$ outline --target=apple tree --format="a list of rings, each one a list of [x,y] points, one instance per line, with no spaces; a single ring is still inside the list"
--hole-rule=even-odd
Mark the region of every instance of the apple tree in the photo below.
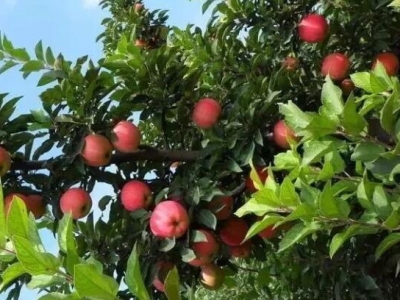
[[[238,299],[393,299],[400,289],[397,282],[400,217],[398,194],[399,170],[399,93],[400,15],[392,1],[275,1],[254,0],[204,1],[203,10],[212,13],[205,30],[191,25],[184,29],[167,26],[168,11],[150,11],[141,0],[104,0],[99,4],[112,15],[103,21],[104,32],[97,37],[103,43],[104,57],[96,63],[86,55],[73,62],[39,42],[31,51],[16,46],[3,34],[0,40],[0,73],[18,67],[24,77],[38,75],[38,86],[45,88],[37,100],[38,109],[27,114],[14,115],[19,100],[0,93],[0,172],[3,193],[0,197],[0,231],[1,291],[8,292],[8,299],[20,299],[21,286],[40,291],[39,299],[216,299],[229,296]],[[57,238],[59,250],[57,255],[47,252],[39,234],[40,230],[51,230]],[[92,195],[100,183],[109,185],[114,192],[95,200]],[[102,216],[95,220],[94,210],[102,212]]]

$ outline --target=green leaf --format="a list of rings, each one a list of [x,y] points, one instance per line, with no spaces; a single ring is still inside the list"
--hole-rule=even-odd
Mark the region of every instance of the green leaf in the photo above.
[[[380,78],[373,73],[370,74],[371,87],[372,91],[377,94],[380,93],[387,91],[390,87],[389,86],[384,79]],[[380,61],[379,64],[381,64]]]
[[[391,95],[386,101],[382,110],[381,109],[380,121],[383,129],[387,132],[391,134],[395,133],[394,132],[396,119],[395,108],[395,104],[398,100],[399,96],[397,92],[393,91]]]
[[[362,143],[358,144],[354,150],[353,154],[351,156],[351,160],[356,161],[368,162],[377,159],[381,154],[385,152],[385,149],[380,145],[376,143],[370,142],[360,142]]]
[[[273,225],[284,219],[282,216],[270,214],[268,214],[264,216],[263,220],[258,221],[252,224],[252,225],[249,229],[244,240],[242,241],[244,242],[250,239],[269,226]]]
[[[333,191],[331,187],[331,183],[329,180],[325,185],[323,190],[319,198],[319,208],[322,214],[327,217],[339,217],[337,218],[343,217],[338,201],[338,199],[335,199],[333,195]]]
[[[46,61],[47,64],[51,66],[53,66],[55,61],[55,59],[52,51],[50,47],[47,47],[45,55]]]
[[[196,215],[196,219],[199,223],[204,225],[210,228],[215,230],[217,225],[217,220],[215,215],[210,211],[205,209],[201,209]]]
[[[81,298],[87,297],[102,300],[115,300],[119,289],[119,285],[114,278],[104,275],[98,271],[94,265],[90,264],[79,264],[75,265],[74,278],[74,285],[76,290],[78,294]]]
[[[279,251],[277,252],[281,252],[289,248],[295,244],[301,241],[307,236],[314,233],[320,229],[320,225],[315,222],[311,222],[313,223],[307,223],[305,224],[301,223],[297,224],[290,229],[284,236],[280,243],[279,244]]]
[[[301,203],[299,196],[295,191],[295,187],[291,180],[287,177],[286,177],[282,183],[280,189],[280,202],[283,206],[291,208],[295,208],[299,206]]]
[[[58,243],[60,248],[67,256],[67,270],[72,274],[74,270],[74,266],[80,262],[79,257],[77,252],[77,248],[76,243],[73,232],[73,227],[72,218],[71,214],[67,213],[63,217],[59,223],[58,230]]]
[[[290,221],[301,219],[307,222],[311,222],[312,218],[317,215],[317,211],[316,208],[315,208],[310,205],[306,203],[303,203],[299,206],[291,213],[280,222],[276,225],[279,226]]]
[[[342,93],[341,89],[335,85],[329,77],[327,77],[326,81],[323,86],[322,91],[321,100],[323,104],[327,111],[328,112],[335,115],[339,115],[342,113],[344,106],[343,107]]]
[[[290,101],[286,104],[279,104],[279,112],[285,116],[285,123],[296,132],[307,127],[308,125],[312,120],[312,116],[311,116],[306,113],[305,113],[297,106],[291,101]]]
[[[26,272],[32,275],[40,275],[42,274],[47,275],[51,275],[55,274],[58,270],[61,264],[59,260],[53,255],[49,253],[42,253],[35,250],[31,242],[26,238],[14,235],[12,239],[15,249],[17,257],[20,262],[24,268]]]
[[[165,293],[168,299],[169,300],[179,300],[181,299],[180,294],[180,286],[178,270],[175,266],[173,269],[169,271],[165,279],[164,283],[165,289]]]
[[[375,253],[375,259],[377,260],[388,250],[392,247],[400,242],[400,233],[393,233],[389,235],[384,239],[381,242],[378,246]]]
[[[30,56],[29,55],[25,49],[20,48],[18,49],[10,49],[8,52],[12,57],[18,60],[25,62],[30,60]]]
[[[2,282],[0,286],[0,291],[4,289],[10,283],[19,277],[26,273],[26,272],[21,263],[19,262],[18,262],[8,266],[2,273],[2,277],[1,275],[2,281]]]
[[[41,86],[43,86],[56,80],[57,79],[63,79],[65,78],[65,74],[63,71],[59,70],[52,70],[43,74],[39,80],[38,84],[36,85]]]
[[[0,179],[0,249],[4,249],[6,244],[7,229],[6,224],[6,217],[4,203],[4,197],[3,190],[1,182],[1,177]]]
[[[269,212],[274,211],[278,208],[278,205],[271,206],[266,203],[265,203],[264,199],[260,198],[251,198],[251,199],[238,209],[235,213],[238,217],[242,217],[249,214],[255,214],[259,216],[265,215],[265,214]]]
[[[6,61],[0,69],[0,74],[1,74],[8,70],[17,65],[17,63],[13,61],[9,60],[10,61]]]
[[[292,170],[299,166],[300,165],[300,161],[298,156],[294,154],[292,150],[288,150],[287,152],[283,152],[278,154],[274,156],[274,169],[281,170]]]
[[[38,300],[79,300],[81,299],[75,292],[71,294],[65,294],[56,292],[52,292],[52,293],[47,294],[39,298]]]
[[[36,60],[31,60],[24,64],[20,71],[25,72],[33,72],[42,70],[44,68],[44,64],[42,61]]]
[[[43,48],[42,41],[40,41],[36,44],[35,49],[35,54],[37,59],[41,61],[44,61]]]
[[[376,213],[383,219],[387,219],[389,217],[393,210],[388,200],[387,195],[385,191],[382,186],[376,186],[373,195],[372,199],[375,209]]]
[[[137,244],[135,244],[128,260],[126,273],[125,278],[125,282],[128,287],[130,292],[134,295],[140,300],[150,300],[150,297],[144,283],[140,268],[139,259],[139,255],[137,249]]]
[[[368,72],[361,72],[353,74],[350,75],[351,79],[356,87],[360,88],[369,93],[372,93],[372,90],[370,78],[370,73]]]
[[[346,102],[344,107],[342,124],[346,132],[352,135],[358,136],[364,129],[367,125],[367,123],[365,119],[357,112],[357,108],[354,99],[354,97],[349,97]]]
[[[333,150],[334,148],[334,143],[331,141],[322,141],[314,140],[312,141],[306,142],[304,145],[304,151],[302,163],[302,166],[306,166],[312,163],[316,162],[327,153]]]
[[[31,278],[30,282],[26,285],[28,289],[34,290],[37,289],[41,289],[53,286],[60,285],[67,283],[65,278],[60,275],[55,274],[57,275],[36,275]]]

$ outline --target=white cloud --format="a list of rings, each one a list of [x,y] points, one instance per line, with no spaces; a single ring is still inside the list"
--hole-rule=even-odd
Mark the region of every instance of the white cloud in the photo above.
[[[83,0],[83,5],[85,9],[94,9],[98,8],[98,7],[100,0]],[[10,1],[14,1],[12,0],[7,0]]]

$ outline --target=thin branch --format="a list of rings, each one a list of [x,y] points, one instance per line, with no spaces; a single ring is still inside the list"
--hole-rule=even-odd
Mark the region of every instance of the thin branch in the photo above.
[[[195,161],[203,157],[204,157],[205,153],[201,151],[172,150],[158,150],[153,148],[147,147],[142,147],[146,149],[141,149],[133,153],[117,153],[113,155],[109,164],[108,165],[116,164],[116,165],[127,162],[136,161],[144,161],[146,160],[160,162],[173,162],[177,161],[184,162]],[[13,161],[11,168],[13,170],[19,170],[26,171],[33,170],[50,169],[51,165],[48,160],[37,160],[33,161]]]

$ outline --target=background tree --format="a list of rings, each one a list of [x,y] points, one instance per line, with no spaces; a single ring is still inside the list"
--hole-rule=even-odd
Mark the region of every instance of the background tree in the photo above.
[[[104,1],[100,3],[113,17],[104,20],[105,30],[98,38],[104,43],[104,58],[96,64],[84,56],[73,63],[38,43],[33,58],[25,49],[17,48],[3,35],[0,45],[1,72],[20,64],[24,78],[32,72],[42,72],[38,86],[50,85],[40,96],[42,110],[11,118],[18,100],[3,95],[0,111],[2,130],[2,181],[5,194],[4,206],[8,219],[0,209],[3,288],[10,288],[10,297],[17,299],[21,285],[28,283],[31,288],[44,288],[55,299],[129,299],[134,296],[140,299],[178,299],[176,286],[179,273],[181,297],[191,297],[201,281],[210,290],[223,284],[232,297],[253,299],[266,297],[285,298],[393,298],[399,288],[395,278],[397,259],[394,253],[378,263],[373,259],[377,246],[380,254],[397,241],[397,235],[388,237],[386,244],[380,244],[390,230],[398,228],[395,176],[397,163],[396,130],[398,80],[388,76],[380,64],[375,73],[357,73],[351,77],[356,89],[343,105],[342,92],[334,83],[346,90],[347,73],[370,70],[376,55],[383,52],[398,54],[399,13],[387,6],[391,1],[362,1],[356,4],[344,1],[205,1],[204,10],[214,3],[212,16],[205,31],[189,26],[185,29],[166,27],[167,12],[149,10],[139,1]],[[306,42],[298,27],[306,16],[313,12],[324,16],[328,23],[317,43]],[[44,252],[34,228],[49,227],[57,233],[60,249],[59,258]],[[113,185],[115,193],[93,203],[89,196],[98,181]],[[93,205],[110,212],[107,219],[94,220],[89,210]],[[276,230],[269,227],[282,221],[288,214],[295,227]],[[249,285],[239,290],[233,281],[238,270]],[[41,156],[52,149],[58,149],[59,155],[49,160],[40,160]],[[283,114],[302,142],[279,122]],[[42,138],[42,144],[34,150],[32,142]],[[51,209],[43,219],[43,202]],[[306,211],[293,215],[308,200]],[[246,257],[247,266],[231,256]],[[261,267],[258,277],[242,273],[247,270],[252,274]],[[130,121],[139,115],[138,129]],[[240,245],[246,234],[252,243]],[[261,169],[274,164],[267,175]],[[23,207],[34,213],[29,220]],[[327,247],[336,232],[334,247]],[[14,192],[22,201],[12,201]],[[249,177],[251,163],[255,166],[254,170]],[[290,251],[276,253],[292,246]],[[355,234],[350,243],[343,243]],[[199,291],[200,297],[210,297]]]

